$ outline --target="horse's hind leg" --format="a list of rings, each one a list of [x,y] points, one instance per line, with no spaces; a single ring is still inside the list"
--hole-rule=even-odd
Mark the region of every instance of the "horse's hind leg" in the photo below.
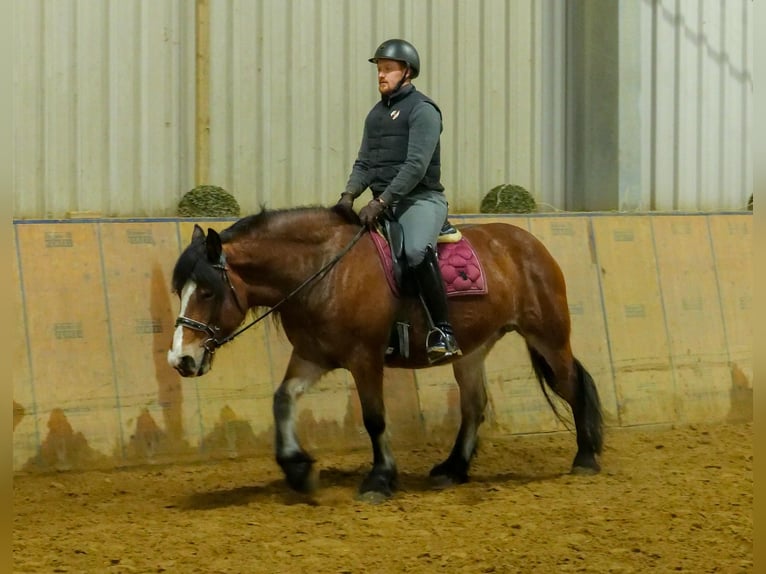
[[[460,392],[461,424],[452,451],[446,460],[433,467],[430,474],[436,485],[440,487],[467,482],[470,463],[476,449],[479,427],[484,419],[484,414],[487,402],[487,396],[484,383],[483,366],[485,358],[495,341],[492,341],[453,362],[453,370]]]
[[[561,349],[551,350],[542,345],[533,346],[528,338],[527,345],[536,375],[541,385],[545,382],[570,405],[574,417],[578,450],[573,462],[572,473],[596,473],[601,469],[596,456],[601,454],[603,442],[603,418],[599,396],[591,375],[572,354],[568,344]]]
[[[328,371],[328,370],[302,358],[293,351],[283,380],[273,397],[273,411],[276,436],[275,444],[277,461],[284,473],[289,486],[298,491],[305,492],[313,490],[315,481],[311,471],[315,460],[301,447],[295,428],[295,412],[297,399]]]

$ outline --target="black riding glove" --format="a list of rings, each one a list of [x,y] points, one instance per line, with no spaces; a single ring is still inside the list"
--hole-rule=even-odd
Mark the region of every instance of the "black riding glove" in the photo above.
[[[344,211],[351,211],[353,208],[354,198],[352,194],[348,192],[343,192],[341,196],[336,205]]]
[[[373,225],[386,208],[386,204],[378,198],[372,200],[364,207],[359,211],[359,217],[363,225],[369,226]]]

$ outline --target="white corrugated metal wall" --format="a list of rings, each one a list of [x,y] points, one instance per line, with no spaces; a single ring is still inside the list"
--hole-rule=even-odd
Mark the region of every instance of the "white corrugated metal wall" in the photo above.
[[[13,84],[14,148],[14,217],[63,217],[68,211],[96,211],[108,215],[146,216],[167,214],[181,183],[188,184],[193,162],[193,124],[194,40],[193,36],[194,4],[181,1],[146,2],[87,0],[32,0],[12,3],[15,53]]]
[[[651,165],[650,208],[658,210],[685,209],[712,210],[726,208],[744,208],[753,189],[751,132],[753,91],[753,53],[752,0],[644,0],[643,5],[651,21],[644,43],[652,49],[645,55],[651,75]]]
[[[234,192],[246,213],[265,203],[272,207],[333,201],[342,189],[356,152],[364,116],[377,97],[373,68],[366,60],[382,39],[400,35],[413,41],[421,52],[424,73],[415,84],[438,102],[446,115],[443,142],[444,177],[453,212],[476,211],[482,195],[495,184],[510,182],[527,186],[542,203],[565,210],[566,3],[541,0],[261,0],[210,0],[211,62],[210,182]],[[194,3],[182,0],[135,1],[113,0],[33,0],[12,3],[16,52],[13,80],[14,130],[14,217],[63,217],[67,212],[93,210],[108,216],[173,216],[178,199],[194,185]],[[641,0],[641,78],[642,150],[642,205],[649,209],[715,209],[742,206],[753,186],[749,124],[752,117],[752,33],[750,0]]]
[[[367,62],[380,41],[392,37],[406,37],[419,48],[423,70],[415,85],[436,100],[444,112],[443,174],[454,211],[476,210],[483,194],[495,185],[511,181],[532,189],[539,188],[541,141],[540,81],[539,18],[542,2],[432,0],[366,1],[337,0],[333,1],[296,0],[285,2],[220,2],[212,14],[212,54],[211,181],[235,193],[243,206],[252,211],[262,201],[275,208],[308,202],[333,203],[343,189],[359,145],[365,115],[378,98],[374,66]]]

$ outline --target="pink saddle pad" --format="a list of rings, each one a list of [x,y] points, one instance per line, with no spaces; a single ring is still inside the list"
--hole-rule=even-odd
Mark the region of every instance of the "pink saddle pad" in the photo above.
[[[463,237],[458,241],[449,243],[437,243],[437,251],[440,269],[448,296],[473,295],[482,295],[487,293],[485,275],[477,254],[467,238]],[[389,285],[395,295],[399,296],[399,289],[394,277],[391,250],[384,238],[378,233],[372,232],[371,236],[376,247]]]

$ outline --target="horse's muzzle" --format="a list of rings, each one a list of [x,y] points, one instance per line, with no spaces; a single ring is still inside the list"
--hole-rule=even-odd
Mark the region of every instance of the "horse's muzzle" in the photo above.
[[[182,357],[174,367],[179,374],[184,377],[189,377],[198,375],[196,363],[193,357],[187,355]]]

